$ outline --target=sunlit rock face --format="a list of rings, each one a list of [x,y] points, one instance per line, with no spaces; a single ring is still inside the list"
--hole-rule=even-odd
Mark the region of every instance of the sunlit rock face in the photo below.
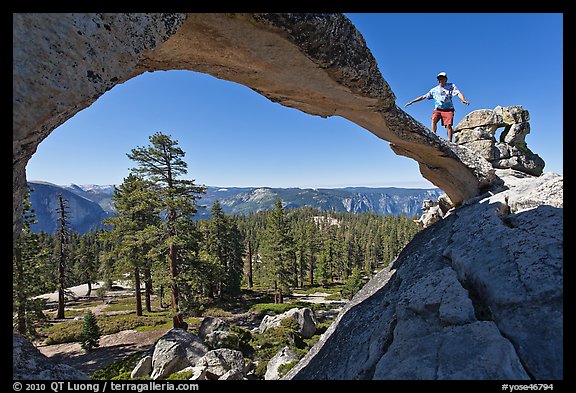
[[[26,188],[25,167],[38,145],[51,131],[88,106],[108,90],[146,71],[167,70],[193,70],[245,85],[275,102],[310,114],[324,117],[339,116],[349,119],[390,143],[394,152],[416,160],[424,177],[443,190],[457,204],[476,195],[498,180],[490,164],[467,148],[443,141],[395,105],[395,97],[380,71],[361,34],[343,14],[187,14],[165,13],[127,14],[13,14],[13,136],[14,234],[20,229],[21,204]]]
[[[496,172],[504,181],[504,185],[476,198],[471,199],[416,235],[390,266],[377,274],[345,307],[335,321],[303,359],[286,375],[285,379],[440,379],[555,380],[563,378],[563,177],[549,172],[537,177],[511,169]]]

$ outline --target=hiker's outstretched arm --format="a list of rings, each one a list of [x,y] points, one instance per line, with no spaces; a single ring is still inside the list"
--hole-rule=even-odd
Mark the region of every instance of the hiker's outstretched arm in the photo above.
[[[470,104],[469,101],[466,100],[463,94],[459,91],[458,94],[458,96],[461,100],[463,104],[468,105]]]
[[[414,103],[425,99],[426,97],[427,96],[423,95],[419,97],[418,97],[415,99],[411,101],[406,104],[405,103],[405,107],[406,107]]]

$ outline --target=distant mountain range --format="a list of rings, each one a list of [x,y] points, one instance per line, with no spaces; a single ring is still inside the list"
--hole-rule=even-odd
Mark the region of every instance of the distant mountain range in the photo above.
[[[48,233],[53,233],[57,227],[57,221],[58,215],[56,211],[58,204],[58,194],[62,193],[63,198],[68,202],[70,223],[71,229],[76,232],[83,233],[99,228],[102,224],[102,220],[112,215],[111,211],[106,211],[99,203],[85,195],[83,195],[88,193],[80,187],[74,185],[65,187],[46,182],[36,182],[27,182],[33,189],[30,196],[30,200],[36,216],[37,223],[32,225],[32,231],[37,232],[44,231]],[[111,188],[113,193],[113,185]],[[98,193],[101,195],[105,193]]]
[[[283,202],[286,209],[308,206],[325,211],[331,211],[359,213],[372,211],[382,215],[390,214],[397,215],[404,213],[410,216],[421,215],[422,202],[426,199],[437,199],[443,193],[439,188],[425,189],[414,189],[390,187],[382,188],[355,187],[328,189],[277,188],[259,187],[208,187],[207,191],[197,203],[202,206],[196,215],[197,219],[209,218],[211,205],[218,199],[225,213],[243,215],[249,213],[272,209],[278,196]],[[30,181],[29,185],[33,188],[31,199],[38,223],[33,225],[32,230],[36,232],[43,231],[51,233],[56,229],[57,221],[56,205],[59,192],[69,202],[71,227],[76,232],[83,233],[103,227],[102,220],[115,214],[112,200],[114,185],[72,185],[61,186],[46,182]]]

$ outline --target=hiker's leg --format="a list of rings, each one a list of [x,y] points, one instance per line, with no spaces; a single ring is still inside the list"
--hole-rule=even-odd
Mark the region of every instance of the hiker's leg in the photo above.
[[[454,111],[443,112],[444,118],[442,119],[443,125],[445,125],[446,126],[448,138],[449,141],[452,142],[453,128],[452,129],[454,116]]]
[[[437,132],[437,124],[441,117],[439,112],[438,111],[434,111],[432,115],[432,119],[431,126],[432,131],[436,134]]]

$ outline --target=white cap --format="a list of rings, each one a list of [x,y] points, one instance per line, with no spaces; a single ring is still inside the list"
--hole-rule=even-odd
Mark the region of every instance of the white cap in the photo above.
[[[446,72],[440,72],[437,76],[437,78],[442,76],[443,77],[447,78],[447,76]]]

